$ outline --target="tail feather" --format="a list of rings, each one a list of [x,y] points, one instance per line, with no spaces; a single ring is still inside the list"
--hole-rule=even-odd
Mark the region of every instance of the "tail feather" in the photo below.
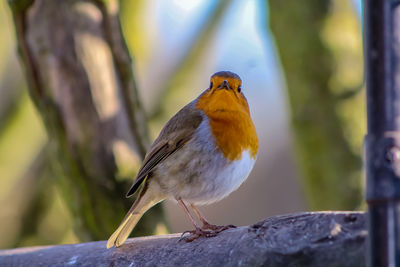
[[[160,197],[149,190],[146,190],[149,188],[145,185],[141,191],[138,197],[117,229],[109,238],[107,244],[107,248],[110,248],[114,246],[118,247],[122,245],[126,240],[142,216],[145,212],[156,204],[164,199]]]

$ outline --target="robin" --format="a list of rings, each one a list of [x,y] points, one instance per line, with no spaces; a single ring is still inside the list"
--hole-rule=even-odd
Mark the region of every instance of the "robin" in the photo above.
[[[201,95],[184,107],[168,121],[146,155],[135,181],[127,194],[127,198],[135,193],[142,184],[141,189],[136,200],[118,228],[111,236],[107,243],[107,248],[121,246],[125,241],[143,214],[154,205],[166,199],[174,199],[180,204],[194,226],[196,230],[184,232],[190,234],[185,241],[191,241],[199,237],[212,237],[234,225],[220,226],[210,224],[195,206],[208,204],[221,200],[239,187],[248,176],[254,165],[257,156],[258,146],[258,140],[255,127],[251,118],[248,103],[242,91],[242,81],[237,74],[227,71],[216,72],[211,76],[209,88],[204,91]],[[201,227],[189,211],[188,205],[192,208],[203,225]]]

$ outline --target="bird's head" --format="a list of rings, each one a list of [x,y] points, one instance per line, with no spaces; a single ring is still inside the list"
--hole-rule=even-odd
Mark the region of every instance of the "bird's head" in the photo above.
[[[226,71],[221,71],[212,75],[210,79],[210,85],[209,89],[212,90],[222,90],[220,89],[231,91],[236,94],[240,94],[241,92],[242,81],[238,75],[232,72]]]
[[[228,71],[221,71],[217,72],[211,76],[209,88],[201,95],[199,99],[200,103],[199,103],[203,110],[214,111],[226,112],[233,111],[237,111],[241,110],[249,114],[249,109],[247,101],[242,91],[242,81],[240,77],[236,74],[232,72]]]

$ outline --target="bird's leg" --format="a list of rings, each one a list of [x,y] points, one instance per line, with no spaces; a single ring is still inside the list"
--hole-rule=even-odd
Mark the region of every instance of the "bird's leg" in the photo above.
[[[180,240],[184,239],[186,242],[190,242],[202,236],[207,237],[212,237],[217,235],[218,234],[213,231],[207,231],[201,228],[193,217],[189,210],[185,204],[181,198],[177,199],[178,202],[182,207],[187,215],[194,226],[195,230],[190,231],[186,231],[182,233]],[[188,233],[191,235],[189,236],[184,238],[184,235]]]
[[[178,203],[181,205],[184,210],[185,213],[189,218],[192,223],[196,229],[200,227],[196,221],[193,217],[189,210],[185,204],[182,199],[178,198],[180,199],[177,199]]]
[[[192,208],[195,212],[199,219],[203,224],[202,230],[203,229],[209,229],[214,230],[219,226],[214,225],[209,223],[204,216],[197,207],[192,204],[190,204]]]
[[[218,233],[230,228],[236,228],[236,226],[232,225],[221,226],[215,225],[212,224],[207,221],[204,216],[200,211],[194,204],[190,204],[192,208],[195,212],[199,219],[203,224],[202,229],[208,229],[212,230],[217,233]]]

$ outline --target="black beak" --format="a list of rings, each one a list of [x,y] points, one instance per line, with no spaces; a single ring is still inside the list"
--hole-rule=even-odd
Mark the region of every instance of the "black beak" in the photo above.
[[[224,80],[222,84],[217,88],[221,89],[225,89],[230,90],[229,83],[228,84],[227,80]]]

